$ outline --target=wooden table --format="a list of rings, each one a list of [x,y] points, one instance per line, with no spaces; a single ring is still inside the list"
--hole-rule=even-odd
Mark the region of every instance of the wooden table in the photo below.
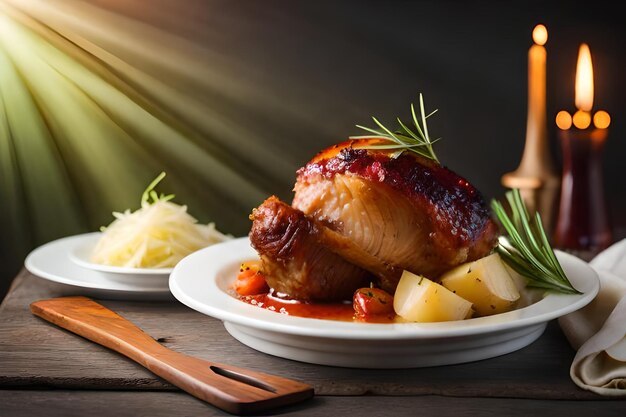
[[[565,416],[580,415],[623,416],[626,411],[626,401],[605,398],[579,388],[569,378],[569,367],[574,355],[556,322],[551,322],[546,331],[537,341],[518,351],[495,358],[466,364],[403,370],[366,370],[313,365],[279,358],[258,352],[236,341],[225,330],[221,322],[192,310],[177,302],[97,300],[132,321],[166,346],[187,354],[297,379],[313,385],[316,393],[313,399],[297,405],[276,410],[278,415],[327,416],[439,415],[522,416],[534,415]],[[16,278],[0,309],[0,416],[203,416],[230,415],[177,389],[126,358],[33,316],[29,310],[29,303],[40,299],[76,294],[57,284],[36,277],[23,270]]]

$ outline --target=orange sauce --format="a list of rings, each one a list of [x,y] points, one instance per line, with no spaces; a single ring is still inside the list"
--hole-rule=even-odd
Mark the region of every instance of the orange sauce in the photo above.
[[[240,300],[252,305],[281,314],[302,317],[328,320],[349,321],[373,323],[394,323],[395,317],[379,316],[373,316],[363,319],[355,317],[355,313],[351,301],[328,303],[304,302],[282,298],[270,290],[270,292],[256,295],[238,296]]]

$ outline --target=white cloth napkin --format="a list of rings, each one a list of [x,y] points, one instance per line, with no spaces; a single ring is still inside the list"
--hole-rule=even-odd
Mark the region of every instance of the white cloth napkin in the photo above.
[[[600,283],[600,291],[594,300],[584,308],[560,318],[559,323],[570,343],[577,352],[570,368],[570,375],[573,381],[582,388],[605,396],[626,396],[626,239],[623,239],[599,254],[588,263],[599,273]]]

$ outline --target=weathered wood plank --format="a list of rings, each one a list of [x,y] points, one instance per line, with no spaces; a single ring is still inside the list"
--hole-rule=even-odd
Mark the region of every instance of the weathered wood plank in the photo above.
[[[375,416],[453,415],[458,417],[475,416],[491,416],[526,417],[531,414],[549,415],[553,417],[570,417],[574,415],[600,415],[604,417],[623,416],[625,402],[617,400],[598,402],[569,400],[556,402],[547,400],[513,399],[461,398],[436,396],[398,397],[323,397],[319,396],[301,404],[278,409],[266,415],[323,417],[351,415],[364,417]],[[91,417],[182,416],[232,416],[186,394],[177,392],[158,392],[78,391],[0,390],[0,416],[23,417],[41,416],[52,417],[82,417],[87,415]]]
[[[225,330],[221,322],[196,312],[177,302],[138,302],[99,300],[105,305],[133,322],[171,349],[206,359],[301,380],[314,386],[318,395],[436,395],[462,397],[490,397],[603,400],[603,398],[575,386],[569,377],[569,366],[574,354],[555,322],[550,324],[546,333],[528,347],[504,356],[467,364],[405,370],[366,370],[313,365],[274,357],[251,349],[232,338]],[[37,318],[30,313],[29,304],[35,300],[70,294],[60,292],[56,284],[35,277],[24,271],[0,308],[0,387],[43,387],[95,389],[174,390],[176,389],[130,360]]]

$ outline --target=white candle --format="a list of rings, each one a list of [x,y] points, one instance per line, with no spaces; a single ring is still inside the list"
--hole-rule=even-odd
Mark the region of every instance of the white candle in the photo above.
[[[546,27],[539,23],[533,30],[532,37],[534,42],[528,51],[528,93],[526,139],[522,159],[518,168],[513,172],[505,174],[502,178],[502,184],[507,187],[534,190],[541,188],[553,192],[558,184],[558,178],[553,168],[547,138],[546,99],[546,70],[547,52],[544,46],[547,41],[548,35]],[[523,195],[528,207],[534,207],[529,198]],[[548,201],[552,197],[546,197]]]
[[[547,41],[548,35],[546,27],[539,23],[532,31],[533,44],[528,51],[528,96],[526,138],[522,158],[518,168],[514,171],[503,175],[501,181],[506,188],[519,188],[529,212],[541,212],[544,227],[550,234],[552,229],[553,212],[559,187],[559,178],[553,167],[547,136],[546,93],[546,70],[547,52],[544,46]]]
[[[546,141],[547,134],[546,127],[546,66],[547,54],[544,46],[547,40],[547,30],[545,26],[540,24],[535,27],[532,34],[534,43],[530,48],[528,54],[528,105],[527,128],[527,138],[535,138],[529,142],[539,145]]]

